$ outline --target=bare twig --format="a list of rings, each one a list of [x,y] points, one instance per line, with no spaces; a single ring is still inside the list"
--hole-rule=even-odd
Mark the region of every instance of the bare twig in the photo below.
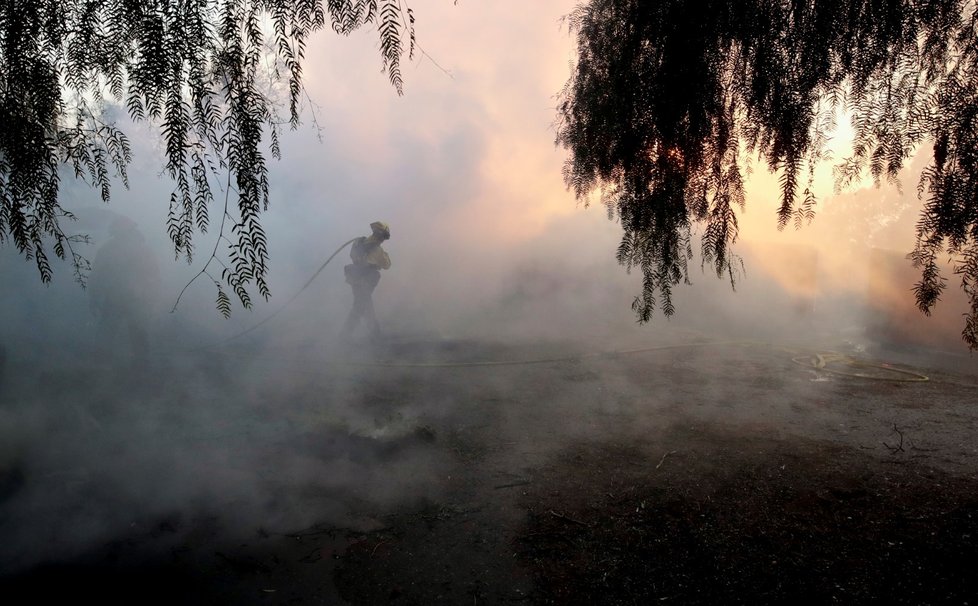
[[[229,166],[227,177],[227,186],[225,192],[224,211],[219,230],[219,234],[213,250],[210,257],[199,272],[185,284],[176,299],[170,313],[175,313],[178,306],[184,294],[191,285],[202,275],[207,274],[207,269],[212,261],[217,259],[217,251],[221,240],[224,236],[224,228],[226,223],[226,219],[229,218],[228,208],[231,189],[231,178],[232,174]]]
[[[655,468],[657,471],[662,465],[667,457],[671,455],[676,453],[678,451],[672,450],[674,451],[669,451],[664,454],[657,465],[656,464]]]
[[[511,483],[494,486],[494,489],[500,489],[520,486],[527,485],[531,483],[529,480],[523,480],[514,482]]]
[[[553,509],[548,512],[553,516],[564,521],[587,527],[589,526],[587,523],[571,518],[556,512]]]
[[[905,452],[905,449],[903,447],[904,437],[903,433],[899,430],[895,424],[894,425],[892,430],[898,434],[900,439],[899,444],[895,446],[891,446],[884,441],[883,444],[894,454],[897,452]]]
[[[322,548],[318,546],[312,549],[303,557],[299,559],[299,561],[307,564],[311,564],[320,561],[323,557]]]

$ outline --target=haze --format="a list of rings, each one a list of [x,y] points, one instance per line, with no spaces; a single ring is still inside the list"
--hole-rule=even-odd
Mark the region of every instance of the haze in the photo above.
[[[80,555],[145,520],[171,515],[220,516],[225,527],[291,529],[326,520],[342,525],[358,518],[355,498],[375,505],[434,497],[441,461],[421,451],[380,466],[369,439],[412,432],[436,419],[465,425],[452,391],[414,364],[497,361],[500,350],[530,360],[582,355],[702,338],[843,344],[864,352],[891,334],[868,329],[889,313],[922,326],[901,338],[963,356],[959,323],[962,301],[951,291],[932,320],[911,314],[913,274],[903,256],[912,248],[920,158],[905,170],[904,191],[863,183],[837,195],[823,174],[816,222],[800,230],[776,230],[777,179],[756,166],[736,248],[747,267],[734,290],[693,261],[693,286],[676,289],[677,315],[639,326],[629,307],[642,282],[614,262],[620,229],[601,206],[585,207],[566,190],[560,176],[566,153],[553,144],[554,97],[569,76],[574,42],[559,21],[575,2],[452,2],[414,1],[420,50],[405,70],[406,95],[398,98],[383,74],[368,31],[344,39],[324,32],[309,49],[305,76],[310,100],[301,128],[284,136],[282,161],[271,163],[272,205],[264,217],[270,244],[272,298],[224,319],[216,312],[214,283],[203,276],[178,296],[207,260],[217,233],[200,234],[193,263],[174,261],[165,228],[170,183],[160,176],[159,146],[145,125],[132,127],[136,155],[128,192],[118,182],[108,206],[83,184],[64,181],[65,206],[80,217],[73,229],[94,239],[79,250],[93,262],[112,240],[111,226],[128,217],[140,237],[116,254],[116,267],[98,286],[110,296],[138,292],[146,347],[105,329],[92,291],[78,287],[67,264],[56,263],[54,283],[42,286],[35,268],[8,245],[1,249],[0,334],[0,571],[13,572],[47,561]],[[374,296],[389,347],[377,353],[363,338],[342,344],[337,337],[352,300],[341,271],[349,256],[344,250],[305,291],[284,307],[335,250],[379,219],[390,225],[392,237],[384,246],[393,259]],[[377,362],[401,364],[396,371],[426,387],[424,399],[382,413],[361,405],[374,384]],[[280,452],[309,438],[311,426],[339,427],[346,436],[315,458],[303,450]],[[869,275],[893,260],[892,280],[873,286]],[[306,483],[324,491],[316,500],[291,490]],[[490,380],[493,389],[510,390],[504,374]]]

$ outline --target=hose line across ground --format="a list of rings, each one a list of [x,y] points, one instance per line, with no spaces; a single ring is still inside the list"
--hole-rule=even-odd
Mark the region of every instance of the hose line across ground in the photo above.
[[[353,238],[342,245],[332,254],[293,296],[274,312],[261,321],[247,329],[231,336],[223,340],[220,344],[224,344],[232,340],[250,333],[262,326],[274,318],[291,304],[300,295],[305,291],[325,268],[329,264],[331,260],[345,248],[357,240],[359,238]]]
[[[817,353],[809,356],[792,357],[792,362],[801,366],[810,367],[816,370],[838,375],[865,379],[904,382],[926,382],[930,380],[928,376],[917,372],[899,368],[883,363],[874,363],[856,359],[846,355],[834,353]],[[839,363],[845,367],[873,369],[877,374],[862,373],[852,370],[848,370],[829,367],[833,363]]]
[[[595,358],[637,354],[664,350],[727,345],[756,346],[762,344],[746,341],[705,341],[697,342],[583,354],[569,356],[515,360],[478,361],[470,362],[386,362],[382,361],[370,362],[339,362],[345,366],[358,366],[392,368],[452,368],[506,366],[569,362]],[[796,364],[838,375],[864,379],[904,382],[926,382],[930,380],[928,376],[914,371],[897,368],[885,363],[877,363],[860,360],[845,355],[834,353],[816,353],[806,356],[791,357],[791,361]],[[873,369],[880,372],[873,374],[829,368],[830,363],[841,363],[849,367]],[[768,344],[767,347],[780,348]]]

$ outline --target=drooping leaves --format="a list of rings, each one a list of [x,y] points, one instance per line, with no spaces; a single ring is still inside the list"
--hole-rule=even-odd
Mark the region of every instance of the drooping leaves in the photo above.
[[[84,281],[86,261],[71,249],[73,239],[63,231],[61,220],[69,217],[59,203],[59,187],[64,165],[99,189],[102,198],[108,201],[114,174],[127,184],[126,169],[132,154],[125,134],[105,120],[102,109],[107,99],[124,106],[133,120],[150,120],[159,125],[166,156],[165,171],[174,182],[167,228],[177,256],[192,261],[196,235],[207,231],[214,219],[215,189],[223,189],[219,239],[229,244],[224,280],[245,307],[250,306],[249,286],[256,286],[260,295],[267,298],[268,248],[260,217],[270,204],[265,135],[273,157],[279,157],[277,106],[269,80],[283,79],[288,91],[288,122],[294,129],[300,122],[303,66],[309,36],[329,24],[337,33],[348,34],[370,23],[377,27],[383,67],[399,95],[403,92],[400,68],[405,32],[413,51],[414,15],[395,0],[111,0],[21,0],[0,4],[0,242],[11,241],[24,256],[35,260],[42,280],[49,281],[53,274],[46,250],[62,258],[70,253],[78,280]],[[230,313],[225,292],[219,289],[218,305],[222,313]]]
[[[736,209],[743,206],[742,158],[755,154],[780,175],[781,199],[777,225],[802,225],[814,216],[813,168],[825,158],[826,135],[834,126],[832,120],[840,108],[853,115],[853,153],[836,167],[837,182],[845,184],[867,171],[877,180],[894,180],[908,157],[925,141],[935,142],[934,162],[924,173],[918,191],[926,197],[911,258],[923,274],[916,290],[918,306],[929,313],[945,285],[937,260],[948,252],[972,305],[962,336],[972,349],[978,348],[978,37],[978,18],[973,0],[589,0],[568,16],[579,49],[575,70],[560,96],[556,140],[572,152],[564,171],[566,184],[581,198],[597,189],[624,231],[617,259],[628,268],[641,268],[644,288],[633,305],[641,321],[649,320],[659,300],[666,316],[672,312],[671,288],[687,278],[692,228],[702,223],[702,259],[733,279],[736,258],[729,252],[737,237]]]

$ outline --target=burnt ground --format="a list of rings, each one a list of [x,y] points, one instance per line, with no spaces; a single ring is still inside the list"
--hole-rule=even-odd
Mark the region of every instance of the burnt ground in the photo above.
[[[211,496],[206,506],[177,501],[166,510],[144,515],[86,547],[49,555],[25,568],[7,560],[0,591],[4,604],[43,603],[53,598],[94,599],[100,603],[261,604],[491,604],[812,603],[975,604],[978,600],[978,383],[973,360],[918,352],[850,352],[847,357],[813,356],[827,349],[739,342],[678,342],[618,346],[616,355],[593,356],[573,342],[515,346],[477,342],[389,342],[361,366],[325,365],[306,357],[288,362],[289,373],[265,376],[232,404],[266,429],[240,439],[261,454],[243,463],[274,496],[265,515],[237,515],[239,500]],[[293,474],[288,462],[297,457],[345,470],[347,482]],[[368,431],[328,412],[323,393],[339,393],[372,424]],[[0,503],[14,503],[33,479],[15,466],[4,472]],[[97,473],[75,488],[75,508],[101,493]],[[267,512],[297,506],[309,515],[274,517]],[[57,541],[50,533],[38,533],[37,541]]]

